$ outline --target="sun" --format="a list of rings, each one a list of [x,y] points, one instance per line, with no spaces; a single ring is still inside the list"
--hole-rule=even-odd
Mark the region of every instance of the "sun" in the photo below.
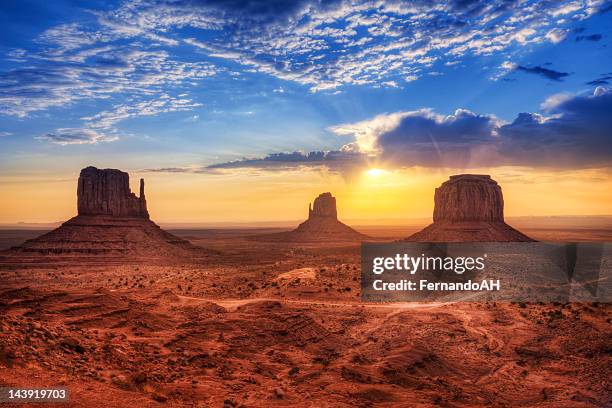
[[[369,177],[378,177],[387,173],[388,173],[388,171],[383,169],[377,168],[373,168],[366,170],[366,175]]]

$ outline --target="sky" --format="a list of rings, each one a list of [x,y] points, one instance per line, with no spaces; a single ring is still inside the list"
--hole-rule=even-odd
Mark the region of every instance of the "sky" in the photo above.
[[[503,188],[507,215],[610,215],[612,206],[612,2],[601,0],[573,1],[362,1],[202,0],[54,1],[10,0],[0,3],[0,203],[0,223],[60,221],[76,213],[76,180],[82,167],[117,168],[130,172],[134,189],[139,176],[147,180],[147,198],[153,219],[163,222],[236,222],[298,220],[307,216],[308,203],[321,192],[330,191],[338,198],[339,214],[342,219],[373,220],[430,217],[433,209],[433,190],[451,175],[465,172],[491,174]]]

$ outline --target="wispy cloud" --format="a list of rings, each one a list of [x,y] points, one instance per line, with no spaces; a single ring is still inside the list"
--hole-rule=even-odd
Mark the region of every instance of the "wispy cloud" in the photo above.
[[[602,86],[609,85],[612,80],[612,73],[606,73],[608,74],[603,74],[598,78],[594,80],[587,82],[587,85],[596,86]]]
[[[80,128],[59,128],[52,132],[47,133],[36,138],[43,140],[47,140],[55,144],[62,145],[70,145],[93,144],[101,142],[111,142],[117,140],[119,136],[112,134],[106,134],[92,129]]]
[[[213,76],[216,71],[210,64],[195,62],[180,62],[172,60],[166,51],[144,51],[129,47],[122,47],[111,51],[106,48],[99,48],[89,54],[83,61],[59,62],[54,60],[63,58],[63,48],[59,53],[52,56],[39,54],[29,57],[37,64],[33,67],[15,69],[0,74],[0,106],[4,114],[24,117],[31,112],[59,106],[67,106],[79,100],[109,99],[117,95],[128,95],[144,97],[159,97],[171,87]],[[77,55],[70,50],[72,56]]]
[[[135,101],[129,104],[122,104],[114,106],[112,110],[104,111],[92,116],[82,118],[90,128],[110,129],[118,122],[129,118],[145,116],[154,116],[163,113],[181,111],[188,111],[203,105],[194,102],[190,99],[173,97],[166,94],[161,94],[155,99],[149,99],[142,101]]]
[[[503,55],[509,59],[527,47],[548,42],[558,43],[567,36],[569,22],[587,18],[606,6],[604,0],[546,2],[513,0],[500,2],[479,1],[421,2],[324,1],[316,0],[279,1],[199,2],[164,0],[126,0],[113,9],[87,11],[92,18],[86,22],[70,21],[49,28],[37,37],[30,48],[10,50],[7,57],[13,64],[11,69],[0,72],[0,113],[23,118],[34,112],[70,106],[83,101],[106,101],[109,107],[84,119],[83,128],[104,129],[107,134],[122,119],[193,109],[203,102],[176,96],[227,70],[228,65],[240,73],[256,72],[304,85],[314,92],[333,92],[345,86],[403,87],[427,74],[434,64],[456,64],[474,55]],[[569,74],[538,66],[533,67],[519,66],[515,69],[559,81]]]
[[[43,32],[37,40],[41,47],[35,52],[21,51],[17,57],[26,62],[28,67],[3,73],[0,77],[2,111],[8,114],[18,116],[87,98],[108,98],[119,93],[143,93],[164,85],[172,85],[209,77],[218,69],[208,62],[187,61],[175,51],[182,45],[192,46],[207,57],[236,61],[244,67],[309,86],[314,91],[330,90],[345,85],[362,85],[401,86],[423,75],[423,71],[438,61],[453,63],[464,56],[515,52],[516,47],[548,41],[557,42],[567,35],[566,20],[586,18],[604,5],[600,0],[585,2],[566,1],[550,3],[509,1],[500,3],[483,1],[439,3],[433,7],[430,3],[373,2],[315,1],[278,2],[269,7],[257,1],[235,2],[179,2],[160,0],[125,1],[115,10],[90,12],[97,18],[93,26],[75,22],[58,25]],[[183,28],[208,30],[210,34],[200,38],[183,35]]]

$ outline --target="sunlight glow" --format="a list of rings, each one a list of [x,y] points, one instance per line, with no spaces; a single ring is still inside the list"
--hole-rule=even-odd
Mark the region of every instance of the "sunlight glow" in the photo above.
[[[366,171],[367,176],[372,177],[378,177],[387,173],[388,173],[388,171],[383,169],[375,168],[371,168]]]

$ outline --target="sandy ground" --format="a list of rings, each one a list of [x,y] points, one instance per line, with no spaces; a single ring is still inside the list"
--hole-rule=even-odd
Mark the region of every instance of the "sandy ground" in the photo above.
[[[67,386],[71,391],[71,407],[173,406],[231,407],[274,406],[400,406],[599,407],[612,406],[612,308],[608,304],[417,303],[395,304],[362,304],[359,299],[359,247],[345,244],[273,244],[246,240],[243,233],[189,232],[192,243],[217,251],[218,255],[200,263],[190,262],[123,264],[109,260],[81,261],[64,257],[47,258],[48,262],[0,264],[0,386]]]

